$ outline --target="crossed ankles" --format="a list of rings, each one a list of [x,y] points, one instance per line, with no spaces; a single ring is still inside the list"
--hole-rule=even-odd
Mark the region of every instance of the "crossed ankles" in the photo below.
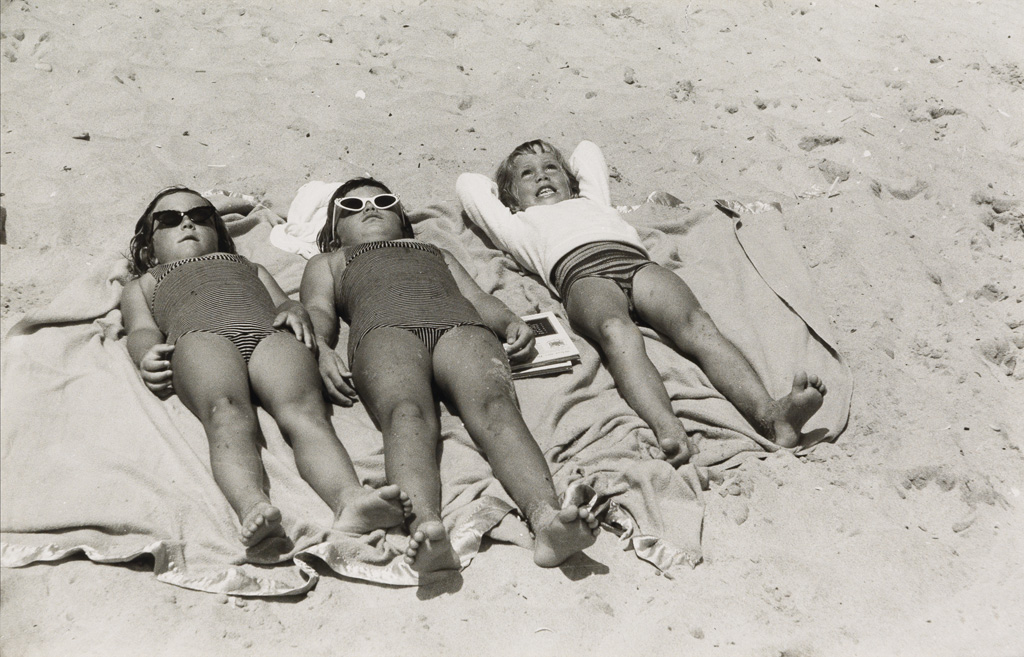
[[[346,502],[345,506],[337,513],[333,526],[335,530],[354,535],[363,535],[377,529],[386,529],[400,524],[411,514],[412,506],[409,496],[396,485],[387,485],[377,489],[360,487]]]
[[[458,570],[460,566],[460,561],[454,550],[443,524],[438,520],[422,522],[411,534],[408,547],[405,553],[405,560],[413,569],[422,574],[447,570]]]
[[[584,507],[570,507],[562,509],[552,509],[542,515],[538,522],[534,523],[534,562],[541,567],[556,567],[572,556],[593,544],[599,531],[599,522],[596,516]]]
[[[282,517],[281,511],[266,501],[262,501],[254,503],[244,515],[240,518],[241,528],[240,540],[244,546],[250,547],[255,545],[267,538],[273,536],[283,535],[283,529],[281,525]]]

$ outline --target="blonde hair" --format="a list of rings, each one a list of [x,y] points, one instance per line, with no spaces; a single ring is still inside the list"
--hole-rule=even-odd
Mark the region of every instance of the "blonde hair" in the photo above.
[[[549,142],[539,139],[535,139],[521,144],[514,149],[511,154],[502,161],[497,170],[495,176],[500,201],[513,212],[518,212],[522,210],[521,204],[515,192],[515,173],[514,169],[515,161],[519,156],[526,154],[538,154],[549,153],[554,155],[558,164],[564,170],[569,182],[571,196],[576,197],[579,193],[579,182],[561,152]]]

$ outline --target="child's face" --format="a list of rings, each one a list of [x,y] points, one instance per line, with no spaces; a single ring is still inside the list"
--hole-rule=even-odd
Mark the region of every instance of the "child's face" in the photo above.
[[[332,209],[335,219],[335,233],[343,246],[353,246],[375,241],[395,240],[404,238],[403,226],[398,203],[387,209],[379,209],[369,200],[388,193],[376,186],[363,186],[351,190],[345,198],[356,198],[364,200],[363,209],[353,212],[336,206]]]
[[[152,248],[157,264],[164,264],[185,258],[205,255],[216,252],[218,247],[218,237],[215,223],[216,213],[211,204],[204,199],[188,192],[177,192],[167,195],[159,200],[150,215],[153,226]]]
[[[568,176],[553,153],[527,153],[517,157],[513,164],[514,193],[523,209],[537,205],[551,205],[572,198],[571,188]]]

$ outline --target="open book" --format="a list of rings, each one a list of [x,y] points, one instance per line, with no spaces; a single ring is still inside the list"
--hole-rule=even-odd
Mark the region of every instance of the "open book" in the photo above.
[[[512,365],[512,378],[518,379],[570,371],[574,363],[580,361],[580,353],[557,317],[551,311],[526,316],[522,318],[534,332],[536,353],[531,360]]]

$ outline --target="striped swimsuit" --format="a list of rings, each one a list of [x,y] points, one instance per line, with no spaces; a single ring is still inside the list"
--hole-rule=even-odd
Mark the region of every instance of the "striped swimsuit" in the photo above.
[[[348,355],[350,365],[360,342],[371,330],[384,327],[400,328],[415,334],[432,351],[443,334],[456,326],[469,325],[484,326],[482,319],[471,303],[461,294],[441,251],[432,245],[412,240],[372,242],[358,246],[349,256],[338,288],[336,303],[342,318],[350,325]]]
[[[643,251],[629,244],[605,241],[599,241],[577,247],[561,258],[552,271],[551,280],[564,304],[567,303],[569,291],[573,284],[584,278],[595,277],[607,279],[617,284],[626,297],[630,316],[637,320],[633,300],[633,278],[639,270],[649,265],[655,264]]]
[[[241,256],[224,253],[215,253],[209,255],[187,258],[154,267],[149,271],[157,281],[150,304],[156,324],[166,336],[167,343],[174,344],[183,335],[193,332],[213,333],[229,338],[247,363],[257,345],[266,337],[280,331],[273,327],[276,310],[269,293],[258,276],[256,265]]]

